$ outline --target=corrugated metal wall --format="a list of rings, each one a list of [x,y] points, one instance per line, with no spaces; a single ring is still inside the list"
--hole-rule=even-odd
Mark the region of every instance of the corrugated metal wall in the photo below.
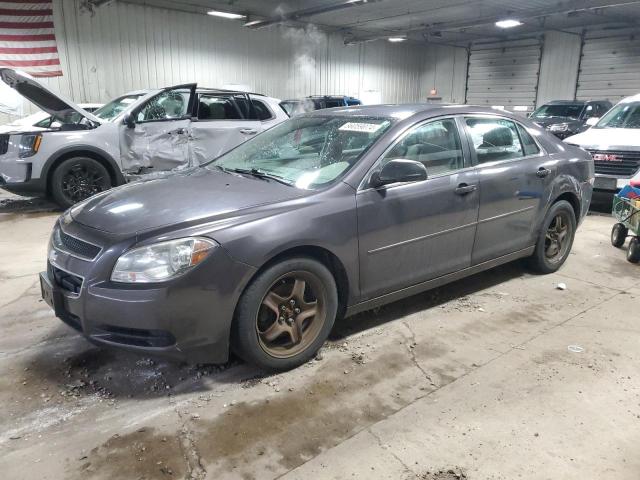
[[[536,38],[501,43],[473,44],[470,52],[466,102],[478,105],[498,105],[510,109],[516,106],[525,106],[532,110],[536,101],[541,52],[541,42]]]
[[[269,29],[253,30],[242,27],[240,23],[203,15],[115,1],[97,9],[94,15],[80,11],[79,0],[54,0],[54,21],[64,76],[45,80],[53,89],[78,102],[106,101],[126,91],[195,81],[204,86],[219,87],[230,84],[248,85],[255,91],[281,98],[298,97],[313,94],[345,94],[358,96],[365,91],[377,91],[382,102],[408,102],[426,99],[430,88],[437,87],[446,101],[462,101],[466,72],[459,66],[466,50],[439,46],[424,46],[413,44],[394,44],[384,41],[345,46],[341,35],[323,33],[313,27],[298,30],[276,27]]]
[[[604,30],[588,32],[585,36],[578,80],[577,99],[608,99],[615,102],[627,96],[640,93],[640,30],[623,30],[608,31]]]
[[[551,100],[573,100],[575,95],[582,40],[580,35],[553,31],[545,33],[537,96],[537,105],[539,106]]]

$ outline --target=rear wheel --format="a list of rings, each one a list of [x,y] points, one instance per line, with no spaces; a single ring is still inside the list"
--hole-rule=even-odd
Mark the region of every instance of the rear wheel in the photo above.
[[[614,247],[618,248],[622,247],[625,242],[628,233],[628,229],[621,223],[617,223],[612,227],[611,238],[611,242]]]
[[[108,171],[101,163],[94,159],[86,157],[73,157],[65,160],[59,165],[55,169],[51,178],[51,193],[54,200],[61,206],[66,209],[79,202],[88,198],[93,195],[111,188],[112,184],[111,178]]]
[[[636,263],[640,262],[640,241],[638,237],[633,237],[630,242],[629,247],[627,253],[627,260],[632,263]]]
[[[558,270],[566,260],[570,252],[574,238],[576,227],[576,223],[575,214],[572,205],[566,201],[562,200],[552,205],[546,215],[540,235],[533,254],[529,260],[530,266],[535,270],[541,273],[552,273]]]
[[[297,367],[311,358],[323,344],[333,326],[338,306],[338,300],[336,284],[331,272],[321,263],[309,258],[298,257],[285,260],[268,268],[257,276],[243,294],[239,301],[232,331],[232,344],[237,354],[248,362],[270,370],[286,370]]]

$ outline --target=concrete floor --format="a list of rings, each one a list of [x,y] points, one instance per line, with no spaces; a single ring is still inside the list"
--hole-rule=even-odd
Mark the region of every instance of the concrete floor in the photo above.
[[[637,323],[640,294],[639,267],[626,263],[624,251],[609,246],[609,234],[613,219],[604,215],[589,216],[578,232],[572,255],[560,273],[547,276],[531,275],[517,262],[341,322],[317,360],[289,373],[268,376],[236,360],[219,367],[181,365],[93,347],[57,319],[40,299],[36,273],[44,268],[46,240],[57,215],[46,203],[17,201],[6,196],[0,203],[0,277],[2,281],[0,300],[0,470],[6,479],[167,479],[171,478],[210,479],[310,479],[377,478],[400,479],[640,479],[640,328]],[[559,281],[567,284],[567,290],[555,289]]]

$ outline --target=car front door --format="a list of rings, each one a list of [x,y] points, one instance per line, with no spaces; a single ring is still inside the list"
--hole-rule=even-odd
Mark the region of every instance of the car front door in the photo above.
[[[361,292],[363,299],[369,299],[468,267],[470,263],[479,205],[476,171],[467,163],[469,159],[455,117],[425,121],[411,128],[387,150],[365,180],[356,195],[358,224]],[[427,169],[427,179],[422,181],[391,184],[376,188],[372,187],[370,178],[389,161],[396,159],[420,161]]]
[[[479,194],[480,204],[477,229],[472,259],[474,265],[530,247],[536,242],[536,220],[545,200],[545,194],[555,173],[554,162],[547,157],[527,130],[518,123],[506,118],[495,116],[482,116],[480,117],[466,117],[464,121],[477,168],[479,183]]]
[[[203,92],[198,95],[196,118],[191,126],[190,151],[193,164],[200,164],[218,157],[262,131],[263,127],[260,121],[256,118],[254,110],[246,94]]]
[[[188,84],[165,89],[149,99],[131,113],[121,126],[120,147],[122,162],[124,171],[134,173],[151,168],[156,171],[168,170],[189,163],[189,132],[195,97],[196,84]]]

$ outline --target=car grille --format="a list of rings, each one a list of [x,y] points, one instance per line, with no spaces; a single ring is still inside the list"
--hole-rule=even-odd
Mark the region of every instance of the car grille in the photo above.
[[[65,233],[61,228],[57,227],[54,237],[55,246],[70,253],[80,256],[89,260],[93,260],[100,252],[102,248],[74,237]]]
[[[0,155],[6,154],[8,150],[9,140],[9,135],[0,135]]]
[[[48,265],[49,275],[60,288],[75,294],[79,294],[81,290],[83,282],[82,277],[67,272],[49,263]]]
[[[588,150],[594,158],[595,172],[599,174],[628,177],[633,176],[640,168],[640,152],[620,151],[610,151]],[[605,155],[609,157],[613,157],[613,159],[603,160],[597,160],[597,155]]]

